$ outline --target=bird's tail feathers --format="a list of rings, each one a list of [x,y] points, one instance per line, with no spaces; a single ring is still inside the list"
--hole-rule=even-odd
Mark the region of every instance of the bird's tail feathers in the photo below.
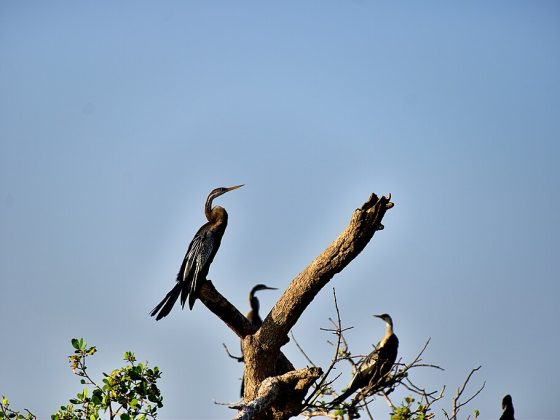
[[[158,321],[169,314],[174,305],[182,291],[181,284],[177,283],[170,292],[168,292],[164,299],[150,312],[150,316],[155,316]]]
[[[189,295],[189,308],[191,311],[193,307],[196,300],[198,299],[199,295],[199,290],[203,280],[198,277],[200,276],[194,275],[190,285],[188,293]],[[186,295],[185,298],[186,300]]]
[[[180,301],[183,309],[184,309],[188,297],[189,299],[189,306],[192,311],[192,305],[190,303],[192,299],[194,304],[193,296],[193,286],[196,281],[195,276],[192,275],[191,272],[187,272],[186,276],[182,276],[185,268],[182,266],[177,277],[177,282],[182,286],[180,295],[181,297]]]
[[[189,308],[191,311],[197,298],[198,297],[197,294],[192,291],[189,294]]]

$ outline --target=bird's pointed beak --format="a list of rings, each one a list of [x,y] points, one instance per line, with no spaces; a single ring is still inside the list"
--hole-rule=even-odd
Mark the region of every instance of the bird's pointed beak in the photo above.
[[[272,287],[268,287],[268,286],[264,289],[271,290],[278,290],[278,288]]]
[[[225,192],[228,192],[239,188],[245,185],[243,184],[242,184],[228,188],[227,187]]]
[[[372,316],[380,318],[382,318],[382,316],[380,315],[375,314],[373,315]]]

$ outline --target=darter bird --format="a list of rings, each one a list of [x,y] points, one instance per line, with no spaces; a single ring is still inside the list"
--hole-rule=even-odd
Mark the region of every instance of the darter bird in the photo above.
[[[502,404],[503,412],[499,420],[514,420],[514,409],[512,401],[512,398],[509,394],[503,397]]]
[[[277,288],[267,286],[263,284],[258,284],[253,287],[249,294],[250,310],[245,317],[249,320],[256,330],[262,326],[262,320],[259,314],[260,305],[259,301],[255,295],[257,291],[264,290],[277,290]],[[244,382],[245,378],[243,374],[241,385],[240,394],[242,399],[244,395]],[[239,357],[239,361],[243,361],[243,356]]]
[[[391,317],[386,313],[381,315],[373,315],[385,321],[386,325],[386,332],[384,337],[377,345],[375,349],[367,356],[363,360],[359,365],[355,374],[347,388],[340,396],[333,400],[331,404],[335,406],[339,404],[347,398],[358,389],[370,386],[377,388],[383,384],[395,361],[397,356],[399,340],[393,331],[393,323]]]
[[[249,295],[249,299],[251,310],[247,313],[246,317],[257,330],[262,324],[262,320],[259,314],[260,305],[259,301],[255,295],[256,292],[262,290],[277,290],[277,288],[267,286],[263,284],[258,284],[252,288]]]
[[[219,247],[228,222],[228,215],[225,209],[220,206],[212,207],[212,201],[224,193],[240,188],[244,184],[226,188],[216,188],[208,195],[205,206],[205,214],[208,221],[198,230],[188,248],[177,277],[176,284],[160,303],[150,312],[150,316],[156,316],[157,321],[168,315],[180,295],[183,309],[188,296],[189,306],[191,310],[199,294],[200,287],[205,280],[212,262]]]

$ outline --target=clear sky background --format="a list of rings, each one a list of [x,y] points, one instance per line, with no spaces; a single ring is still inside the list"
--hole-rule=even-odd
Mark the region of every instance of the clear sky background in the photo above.
[[[440,2],[338,1],[265,2],[195,1],[0,1],[0,265],[1,299],[0,392],[9,396],[15,407],[27,407],[45,419],[81,388],[67,363],[71,337],[83,337],[100,349],[91,362],[91,372],[109,371],[121,365],[124,350],[163,369],[161,388],[165,399],[160,418],[231,418],[235,412],[212,402],[237,400],[242,367],[225,356],[222,343],[237,351],[237,338],[198,301],[193,311],[175,309],[169,317],[157,323],[147,314],[171,287],[189,241],[204,221],[203,203],[213,187],[247,184],[217,201],[229,211],[230,223],[209,276],[221,292],[244,312],[248,310],[247,293],[254,284],[262,282],[282,289],[337,236],[371,192],[392,194],[396,205],[384,218],[385,227],[359,257],[320,293],[293,331],[315,363],[328,364],[332,354],[328,334],[320,330],[334,314],[331,287],[336,287],[344,325],[356,327],[347,334],[354,353],[367,353],[384,332],[383,324],[370,315],[385,312],[392,314],[403,360],[410,360],[430,336],[433,340],[423,360],[444,366],[445,372],[416,371],[412,379],[432,390],[447,384],[447,399],[436,407],[450,408],[450,396],[474,366],[483,365],[471,384],[474,391],[486,379],[486,388],[463,414],[478,408],[484,418],[499,418],[502,395],[511,393],[518,418],[558,418],[559,278],[560,106],[560,5],[553,1]],[[283,349],[297,367],[307,364],[291,342]],[[281,291],[260,293],[265,314]],[[379,419],[386,417],[387,404],[381,398],[372,406]],[[349,379],[344,365],[339,387]]]

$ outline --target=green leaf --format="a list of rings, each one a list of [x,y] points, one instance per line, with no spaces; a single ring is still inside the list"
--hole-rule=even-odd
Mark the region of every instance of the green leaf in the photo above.
[[[126,413],[122,413],[120,416],[120,419],[123,420],[130,420],[130,416]]]
[[[80,345],[78,339],[74,338],[72,338],[71,343],[74,348],[78,350],[80,349]]]
[[[131,380],[139,380],[143,377],[135,370],[131,370],[129,373]]]

